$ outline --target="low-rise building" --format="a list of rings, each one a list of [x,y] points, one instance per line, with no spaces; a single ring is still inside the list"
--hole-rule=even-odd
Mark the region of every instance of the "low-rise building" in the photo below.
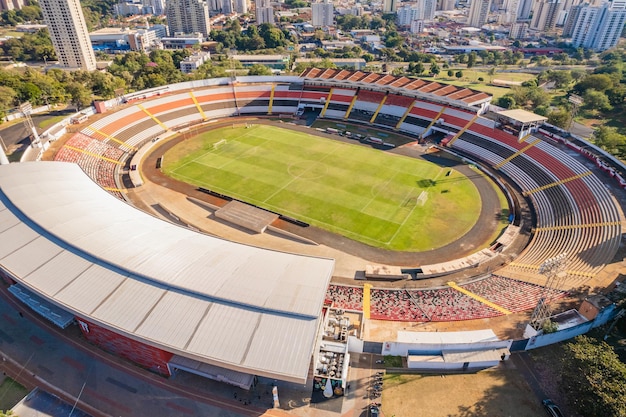
[[[204,38],[201,33],[197,33],[193,34],[177,34],[173,37],[165,37],[161,38],[161,42],[163,49],[182,49],[191,48],[202,43]]]
[[[249,67],[253,65],[258,64],[266,66],[274,70],[284,70],[288,67],[290,58],[289,55],[233,55],[232,58],[233,59],[240,62],[244,67]]]
[[[183,73],[188,74],[194,71],[200,67],[204,63],[210,59],[210,52],[198,52],[184,59],[180,64],[180,68]]]

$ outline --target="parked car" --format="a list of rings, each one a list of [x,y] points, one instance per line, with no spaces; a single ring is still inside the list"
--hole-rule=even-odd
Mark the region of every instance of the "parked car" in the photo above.
[[[564,416],[562,412],[558,406],[550,399],[543,399],[542,403],[548,414],[552,417],[564,417]]]

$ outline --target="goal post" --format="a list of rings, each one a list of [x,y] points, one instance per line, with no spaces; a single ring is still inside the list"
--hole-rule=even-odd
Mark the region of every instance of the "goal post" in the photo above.
[[[213,144],[213,150],[216,150],[223,146],[227,143],[227,141],[226,139],[222,139]]]

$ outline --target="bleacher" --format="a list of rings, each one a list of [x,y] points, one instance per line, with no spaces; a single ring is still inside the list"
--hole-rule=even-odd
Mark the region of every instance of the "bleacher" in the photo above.
[[[612,258],[621,237],[620,219],[615,205],[606,189],[587,169],[568,155],[546,142],[537,142],[535,137],[520,143],[515,137],[497,128],[489,128],[482,123],[475,123],[454,143],[453,148],[497,168],[514,181],[532,202],[537,216],[537,225],[532,242],[517,259],[500,272],[506,276],[515,277],[522,273],[525,280],[541,284],[546,278],[538,274],[538,268],[545,260],[563,253],[568,253],[568,279],[565,286],[579,285],[599,271]]]
[[[462,286],[463,288],[496,304],[512,312],[518,312],[528,310],[534,308],[537,304],[540,298],[547,295],[547,301],[549,302],[564,296],[565,292],[554,290],[547,290],[542,286],[500,276],[496,275],[491,275],[489,277],[472,282]]]
[[[115,178],[116,169],[122,162],[125,152],[106,143],[79,133],[75,133],[57,153],[55,156],[55,161],[69,162],[78,164],[88,176],[101,186],[117,197],[122,199],[122,195],[117,189]]]
[[[326,299],[331,300],[333,308],[341,309],[349,311],[362,311],[363,307],[363,287],[330,284],[327,290]]]

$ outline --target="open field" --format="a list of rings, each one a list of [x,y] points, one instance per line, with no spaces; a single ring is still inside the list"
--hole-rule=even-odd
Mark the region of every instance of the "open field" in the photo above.
[[[441,417],[494,416],[521,417],[533,417],[545,415],[543,408],[518,370],[498,368],[471,374],[447,375],[403,375],[389,374],[385,376],[382,403],[382,410],[385,416]]]
[[[179,180],[210,189],[309,223],[378,248],[407,251],[422,251],[443,246],[466,234],[477,220],[481,205],[478,191],[470,180],[453,169],[440,167],[428,162],[295,131],[266,125],[253,125],[249,127],[229,127],[209,131],[196,138],[179,143],[164,155],[163,172]]]

